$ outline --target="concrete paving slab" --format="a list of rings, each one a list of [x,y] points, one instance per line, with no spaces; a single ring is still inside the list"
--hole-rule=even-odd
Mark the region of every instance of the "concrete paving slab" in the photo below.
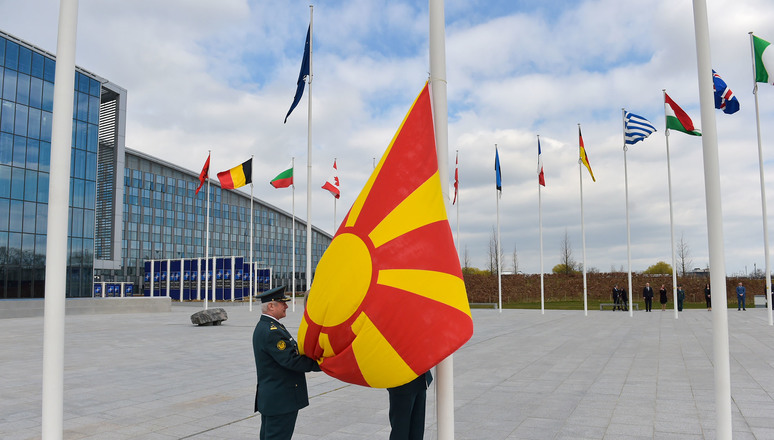
[[[590,311],[587,317],[580,311],[491,310],[473,309],[475,334],[454,356],[455,439],[715,439],[712,314],[702,310],[685,310],[675,321],[673,311],[633,314]],[[257,439],[261,418],[252,412],[255,377],[251,343],[252,331],[259,315],[257,306],[251,313],[246,304],[215,304],[228,310],[229,320],[217,327],[196,327],[189,320],[196,307],[173,304],[169,312],[128,314],[70,315],[66,316],[64,439]],[[774,439],[774,327],[768,325],[766,309],[749,309],[747,314],[729,310],[729,330],[734,439]],[[0,319],[0,436],[4,439],[40,439],[43,317]],[[311,405],[300,412],[294,439],[389,439],[387,391],[345,384],[322,373],[307,374]],[[428,394],[426,439],[436,438],[435,390],[431,387]],[[299,305],[283,322],[295,334],[302,314]]]

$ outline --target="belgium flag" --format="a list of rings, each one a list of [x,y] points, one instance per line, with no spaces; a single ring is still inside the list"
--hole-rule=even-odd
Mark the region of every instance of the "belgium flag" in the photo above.
[[[229,170],[218,173],[217,176],[223,189],[235,189],[243,186],[252,183],[252,157],[251,159]]]

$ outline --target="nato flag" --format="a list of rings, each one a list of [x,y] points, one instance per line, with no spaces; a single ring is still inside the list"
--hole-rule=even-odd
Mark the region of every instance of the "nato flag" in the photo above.
[[[297,83],[297,88],[293,102],[285,118],[284,123],[286,123],[287,119],[299,102],[303,94],[305,86],[305,79],[310,75],[310,26],[308,29],[306,39],[302,63]]]

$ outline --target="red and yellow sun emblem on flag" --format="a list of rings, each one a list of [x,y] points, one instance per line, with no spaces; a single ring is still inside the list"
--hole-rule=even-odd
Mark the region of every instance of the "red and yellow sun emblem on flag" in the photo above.
[[[409,111],[387,150],[344,220],[318,265],[298,335],[299,349],[308,356],[322,361],[321,367],[326,373],[343,381],[371,387],[384,388],[405,384],[434,366],[458,349],[473,335],[473,325],[463,278],[447,217],[438,170],[429,87],[427,83]]]

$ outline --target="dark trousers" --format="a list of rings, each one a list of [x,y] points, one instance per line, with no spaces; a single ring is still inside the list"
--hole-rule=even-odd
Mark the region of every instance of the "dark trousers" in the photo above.
[[[678,311],[682,311],[683,309],[683,304],[684,300],[680,299],[677,300],[677,305]]]
[[[741,295],[737,294],[738,309],[742,308],[745,309],[746,309],[745,303],[746,295]]]
[[[643,300],[645,300],[645,303],[646,311],[650,311],[652,310],[652,306],[653,298],[651,297],[647,297]]]
[[[261,425],[259,437],[260,440],[290,440],[292,437],[298,413],[298,411],[294,411],[294,412],[276,415],[268,416],[261,414]]]
[[[424,435],[425,421],[426,389],[420,392],[412,393],[403,393],[389,392],[389,399],[390,404],[389,417],[391,427],[390,440],[422,440]]]

